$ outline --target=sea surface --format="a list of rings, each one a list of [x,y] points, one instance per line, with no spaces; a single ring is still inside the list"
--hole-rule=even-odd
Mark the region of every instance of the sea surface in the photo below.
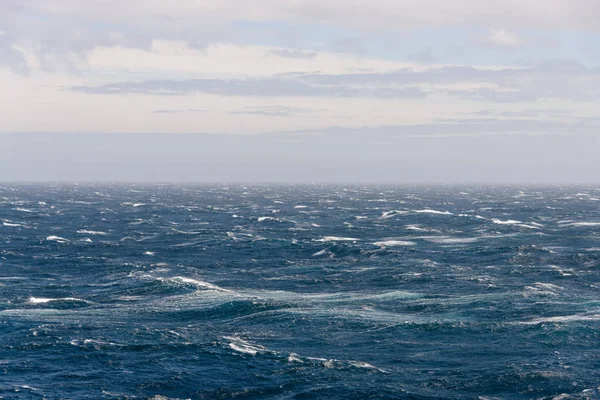
[[[430,186],[211,185],[4,185],[0,185],[0,399],[600,399],[600,187]]]

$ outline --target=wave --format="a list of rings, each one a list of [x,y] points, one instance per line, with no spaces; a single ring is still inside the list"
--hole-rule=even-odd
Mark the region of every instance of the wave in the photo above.
[[[405,246],[413,246],[417,244],[415,242],[398,240],[385,240],[383,241],[374,242],[373,244],[380,247]]]
[[[440,211],[432,209],[423,209],[421,210],[412,210],[412,212],[419,213],[424,213],[442,215],[454,215],[454,214],[448,211]]]
[[[228,348],[234,351],[245,355],[256,356],[263,354],[282,359],[290,363],[308,363],[321,366],[330,369],[337,369],[341,370],[350,369],[363,369],[381,373],[388,373],[384,370],[364,361],[348,360],[341,360],[330,358],[303,356],[293,352],[281,352],[272,350],[260,345],[241,338],[236,336],[223,336],[225,343],[221,343],[223,347]]]
[[[3,222],[3,226],[12,227],[22,227],[25,225],[18,223],[16,223],[4,220]]]
[[[285,223],[295,223],[295,221],[288,220],[283,218],[279,218],[267,216],[262,216],[257,219],[257,222],[265,222],[267,221]]]
[[[530,223],[530,225],[526,224],[521,221],[515,220],[501,220],[496,218],[492,218],[492,222],[495,224],[502,225],[513,225],[531,229],[538,229],[543,225],[535,223]]]
[[[581,222],[576,222],[562,223],[562,225],[559,221],[559,224],[563,227],[591,227],[600,226],[600,222],[594,221],[583,221]]]
[[[424,237],[425,240],[433,243],[444,244],[468,244],[476,242],[481,239],[477,237],[463,238],[444,236],[432,236],[430,237]]]
[[[82,302],[88,304],[92,302],[85,300],[81,299],[72,297],[58,298],[43,298],[31,297],[27,300],[33,304],[44,304],[52,302],[66,301],[73,302]]]
[[[384,212],[383,212],[380,217],[377,218],[380,219],[389,219],[399,215],[404,215],[408,213],[409,213],[409,211],[403,210],[392,210]]]
[[[83,229],[79,230],[76,232],[80,234],[97,235],[107,235],[107,233],[102,231],[98,231]]]
[[[572,315],[561,316],[547,317],[538,318],[528,321],[521,321],[515,323],[517,324],[530,325],[534,325],[546,323],[565,323],[583,321],[600,321],[600,314],[574,314]]]
[[[237,295],[236,291],[229,290],[213,284],[199,280],[181,276],[177,276],[169,278],[155,278],[160,281],[164,281],[181,284],[181,283],[191,285],[201,289]]]
[[[361,240],[357,238],[345,237],[329,236],[325,236],[321,238],[316,240],[318,242],[326,242],[345,241],[357,241]]]
[[[54,241],[60,243],[65,243],[70,241],[71,240],[62,237],[51,235],[53,236],[49,236],[45,239],[48,241]]]

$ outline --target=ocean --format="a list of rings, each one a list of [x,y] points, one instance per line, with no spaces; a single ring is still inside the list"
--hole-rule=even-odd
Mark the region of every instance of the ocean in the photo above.
[[[287,185],[1,184],[0,189],[0,399],[589,399],[600,399],[600,187]]]

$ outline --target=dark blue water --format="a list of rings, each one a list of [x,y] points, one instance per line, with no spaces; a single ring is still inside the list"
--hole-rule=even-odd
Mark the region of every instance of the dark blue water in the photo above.
[[[600,188],[278,186],[6,185],[0,186],[0,399],[190,398],[212,399],[599,399],[600,388]]]

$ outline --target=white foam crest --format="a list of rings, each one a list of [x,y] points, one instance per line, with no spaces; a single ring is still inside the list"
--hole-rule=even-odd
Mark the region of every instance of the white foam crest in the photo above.
[[[107,233],[102,231],[98,231],[83,229],[79,230],[76,232],[80,234],[95,235],[107,235]]]
[[[37,388],[27,385],[18,385],[20,386],[15,386],[20,389],[24,389],[34,391],[39,391],[42,389]]]
[[[580,321],[600,321],[600,314],[576,314],[572,315],[562,316],[548,317],[538,318],[528,321],[515,322],[518,324],[529,325],[533,325],[545,323],[566,323]]]
[[[521,221],[515,220],[503,220],[505,221],[496,218],[492,218],[492,222],[496,224],[503,225],[513,225],[531,229],[539,229],[539,227],[543,225],[535,223],[534,224],[538,226],[534,226],[533,224],[529,225],[526,224]]]
[[[371,370],[383,373],[388,372],[375,366],[367,362],[352,360],[345,361],[341,360],[318,357],[304,357],[292,352],[279,352],[271,350],[259,344],[253,343],[238,337],[233,336],[225,336],[222,338],[228,341],[227,347],[239,353],[255,356],[262,354],[266,354],[283,357],[290,363],[316,363],[321,365],[326,368],[346,368],[351,367]]]
[[[534,285],[536,287],[557,291],[559,291],[566,290],[562,287],[554,284],[547,283],[535,282]]]
[[[228,347],[235,351],[246,354],[249,354],[254,356],[261,352],[272,352],[263,346],[251,343],[247,341],[237,337],[233,337],[225,336],[224,339],[232,341],[228,345]]]
[[[79,302],[90,303],[89,301],[77,298],[72,297],[58,298],[45,298],[29,297],[29,302],[33,304],[43,304],[51,302],[60,301],[74,301]]]
[[[365,362],[359,361],[348,361],[348,365],[358,368],[363,368],[368,369],[375,370],[379,372],[386,373],[386,371],[377,367],[376,367],[371,364]]]
[[[323,249],[323,250],[318,251],[312,254],[312,256],[316,257],[321,256],[326,256],[324,255],[332,256],[333,254],[332,252],[327,249]]]
[[[424,213],[442,215],[452,215],[454,214],[448,211],[440,211],[432,209],[423,209],[421,210],[412,210],[413,212],[418,213]]]
[[[262,216],[257,219],[258,222],[272,221],[275,222],[286,222],[295,223],[295,221],[288,220],[283,218],[279,218],[268,216]]]
[[[15,223],[8,221],[4,220],[3,222],[3,226],[12,227],[21,227],[25,225],[19,223]]]
[[[181,276],[176,276],[172,278],[167,278],[166,280],[173,282],[190,284],[204,289],[216,291],[225,293],[236,294],[236,292],[218,286],[210,283],[190,278]]]
[[[433,236],[429,237],[424,237],[425,240],[433,243],[444,244],[467,244],[477,242],[480,238],[474,237],[476,238],[461,238],[445,236]]]
[[[505,221],[495,218],[493,218],[492,221],[493,223],[503,225],[511,225],[522,224],[522,221],[514,220],[503,220]]]
[[[600,226],[600,222],[594,221],[583,221],[581,222],[577,222],[563,223],[559,222],[559,224],[563,227],[569,227],[567,226],[576,227],[591,227]]]
[[[423,297],[420,293],[411,292],[398,290],[394,291],[375,293],[349,292],[317,293],[305,293],[277,290],[257,290],[253,291],[247,291],[241,292],[245,295],[252,298],[257,298],[265,300],[271,300],[295,303],[299,302],[312,303],[345,303],[373,299],[387,300],[408,299],[414,299]]]
[[[47,241],[55,241],[59,243],[64,243],[69,242],[69,239],[64,238],[62,237],[51,235],[46,238]]]
[[[360,239],[348,237],[327,236],[326,236],[323,237],[315,241],[320,242],[325,242],[344,241],[359,241]]]
[[[389,219],[394,217],[398,215],[403,215],[408,213],[408,211],[404,210],[391,210],[389,211],[383,212],[382,215],[377,219]]]
[[[375,245],[381,247],[385,247],[404,246],[413,246],[417,244],[415,242],[398,240],[383,240],[385,241],[380,241],[373,243]]]

